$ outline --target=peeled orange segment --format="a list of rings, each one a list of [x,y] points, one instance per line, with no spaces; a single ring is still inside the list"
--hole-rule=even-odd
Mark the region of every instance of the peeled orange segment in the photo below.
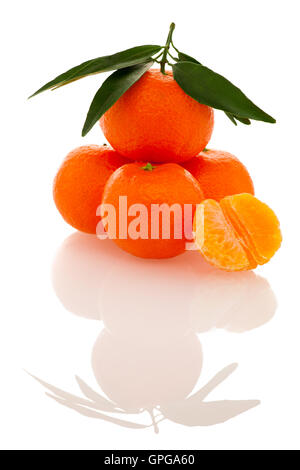
[[[214,200],[209,199],[204,201],[198,206],[194,219],[194,233],[196,245],[208,262],[222,269],[238,271],[243,270],[252,269],[251,263],[248,258],[247,253],[238,239],[233,228],[226,218],[219,203]]]
[[[246,193],[224,198],[220,203],[221,206],[231,221],[232,224],[244,241],[246,245],[256,262],[261,265],[269,261],[281,245],[282,238],[278,219],[272,209],[252,195]]]
[[[253,196],[245,193],[224,198],[220,203],[213,200],[206,200],[199,204],[195,214],[193,227],[196,246],[209,263],[219,268],[231,271],[236,271],[254,269],[259,264],[264,264],[270,260],[280,246],[282,239],[278,219],[272,210],[266,205]]]

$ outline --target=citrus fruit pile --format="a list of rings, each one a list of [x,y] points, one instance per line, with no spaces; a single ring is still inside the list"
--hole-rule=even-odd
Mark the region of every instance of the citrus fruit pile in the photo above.
[[[222,269],[233,271],[252,269],[269,261],[281,244],[281,234],[278,219],[269,207],[254,197],[253,183],[245,166],[229,152],[206,149],[214,127],[214,108],[224,111],[233,124],[250,124],[252,119],[273,123],[274,119],[259,108],[228,80],[199,63],[196,59],[181,52],[174,46],[172,36],[175,26],[172,22],[165,46],[139,46],[113,55],[90,60],[60,75],[37,91],[33,96],[45,90],[62,86],[91,74],[115,70],[104,82],[93,99],[83,129],[83,136],[100,120],[100,126],[109,144],[82,146],[69,153],[59,170],[54,181],[54,200],[62,216],[70,225],[83,232],[98,234],[100,229],[122,249],[136,256],[147,258],[167,258],[181,254],[191,245],[201,252],[208,262]],[[108,216],[109,208],[113,208],[113,224]],[[171,47],[175,49],[176,59],[170,52]],[[156,61],[161,68],[151,68]],[[167,63],[173,70],[166,70]],[[175,61],[172,65],[168,57]]]

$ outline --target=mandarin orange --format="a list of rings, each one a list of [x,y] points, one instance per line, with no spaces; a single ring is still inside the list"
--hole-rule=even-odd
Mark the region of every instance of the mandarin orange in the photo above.
[[[238,158],[229,153],[224,151],[207,149],[192,159],[182,164],[199,182],[204,195],[206,199],[214,199],[219,201],[225,197],[231,195],[243,193],[247,193],[254,194],[254,188],[252,180],[246,168]]]
[[[127,91],[117,101],[102,117],[100,121],[105,137],[114,148],[123,155],[130,159],[138,161],[167,162],[183,162],[193,157],[203,150],[209,141],[212,133],[214,121],[214,114],[213,109],[196,101],[185,93],[175,81],[172,72],[168,70],[165,75],[156,69],[152,69],[147,72]]]
[[[192,241],[192,221],[196,206],[203,200],[203,194],[199,184],[190,173],[180,166],[174,163],[158,165],[154,167],[150,164],[136,163],[131,163],[121,167],[111,175],[104,189],[103,196],[103,208],[108,205],[114,209],[116,217],[110,224],[108,209],[102,220],[109,237],[113,239],[120,248],[134,255],[145,258],[166,258],[178,255],[184,251],[187,241]]]
[[[53,194],[55,203],[59,211],[66,222],[75,228],[83,232],[90,233],[96,233],[96,226],[100,219],[96,214],[97,208],[101,203],[104,186],[109,177],[115,170],[129,161],[108,146],[89,145],[76,148],[68,154],[57,173],[54,181]]]

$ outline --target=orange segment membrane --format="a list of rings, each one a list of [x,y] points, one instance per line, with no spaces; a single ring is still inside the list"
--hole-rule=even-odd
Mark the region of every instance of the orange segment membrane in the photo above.
[[[263,264],[269,261],[281,244],[281,234],[277,217],[269,207],[250,194],[245,193],[224,198],[220,203],[213,200],[205,200],[198,206],[194,220],[194,226],[195,242],[203,256],[213,265],[226,270],[234,271],[254,269],[259,264]]]
[[[227,198],[220,201],[220,205],[226,218],[234,230],[237,238],[242,245],[244,249],[247,254],[251,266],[250,270],[256,268],[259,263],[258,257],[255,252],[255,248],[251,241],[250,237],[248,235],[247,231],[244,227],[240,222],[238,217],[231,207],[230,202]]]
[[[282,239],[279,222],[277,217],[272,209],[252,195],[246,193],[224,198],[221,202],[221,206],[227,213],[233,225],[244,241],[257,264],[262,265],[269,261],[281,245]]]
[[[206,200],[198,206],[194,221],[195,242],[201,252],[208,262],[222,269],[233,270],[244,270],[251,269],[250,261],[244,248],[238,239],[233,228],[226,218],[219,203],[214,200]]]

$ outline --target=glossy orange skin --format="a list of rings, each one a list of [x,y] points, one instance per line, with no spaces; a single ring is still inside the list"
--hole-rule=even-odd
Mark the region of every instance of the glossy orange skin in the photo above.
[[[187,162],[183,163],[184,168],[188,170],[198,181],[206,199],[213,199],[219,201],[225,197],[231,195],[243,193],[247,193],[254,194],[254,188],[252,180],[245,166],[233,155],[227,152],[219,150],[212,150],[210,149],[201,153]]]
[[[144,258],[169,258],[180,254],[184,252],[187,240],[184,236],[179,239],[174,236],[174,225],[175,219],[171,213],[170,222],[170,239],[163,239],[162,222],[159,226],[159,235],[157,239],[151,238],[151,204],[166,204],[170,207],[174,204],[179,204],[182,210],[182,215],[179,224],[184,235],[184,224],[190,227],[190,243],[192,239],[192,220],[197,204],[203,200],[203,194],[199,184],[191,174],[175,163],[157,165],[150,172],[143,169],[144,163],[128,163],[118,169],[109,179],[105,187],[103,195],[103,204],[112,204],[116,211],[116,238],[114,242],[122,249],[136,256]],[[147,210],[146,216],[148,223],[147,239],[139,238],[135,239],[131,238],[129,230],[130,222],[137,217],[126,214],[127,219],[127,239],[120,238],[119,209],[119,196],[127,196],[127,205],[128,209],[134,204],[143,204]],[[186,214],[186,220],[184,220],[183,204],[193,204],[191,215]],[[113,232],[106,226],[109,237],[112,238]]]
[[[53,188],[53,196],[57,208],[66,222],[78,230],[88,233],[96,233],[96,228],[100,218],[96,214],[97,208],[101,203],[104,186],[110,176],[115,170],[129,161],[107,146],[89,145],[76,148],[67,155],[60,168],[55,178]]]
[[[106,138],[113,148],[128,158],[137,161],[166,162],[183,162],[195,156],[205,148],[210,139],[213,130],[214,120],[214,113],[213,109],[196,101],[185,93],[174,80],[172,72],[168,70],[165,75],[156,69],[151,69],[142,76],[104,115],[100,121],[101,127]]]

